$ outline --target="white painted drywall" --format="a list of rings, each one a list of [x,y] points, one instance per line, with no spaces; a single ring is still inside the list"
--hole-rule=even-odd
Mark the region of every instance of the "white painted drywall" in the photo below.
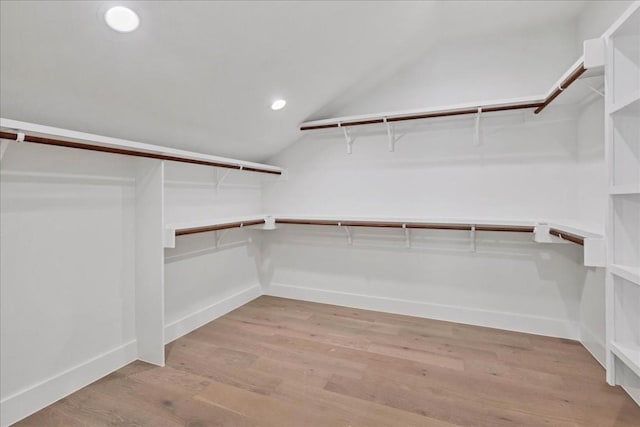
[[[211,320],[224,312],[211,308],[230,298],[245,302],[261,293],[257,267],[261,261],[260,250],[260,233],[246,229],[233,229],[224,231],[181,236],[176,237],[176,249],[165,249],[165,324],[168,328],[167,341],[172,340],[200,325]],[[262,213],[262,181],[276,178],[259,174],[200,166],[166,163],[165,214],[167,223],[182,223],[201,220],[238,217]]]
[[[290,226],[271,233],[266,239],[264,281],[267,293],[287,297],[426,317],[576,339],[578,339],[579,301],[582,290],[578,272],[582,269],[580,249],[569,245],[542,245],[532,242],[528,234],[478,233],[475,253],[469,250],[469,232],[456,231],[433,232],[412,230],[413,248],[404,248],[404,238],[398,230],[355,229],[353,245],[348,246],[342,230],[320,227]]]
[[[633,0],[608,0],[606,1],[590,1],[586,2],[585,7],[579,15],[577,21],[577,34],[578,40],[585,40],[600,37],[609,27],[633,2]]]
[[[481,145],[474,146],[474,117],[460,117],[394,125],[398,140],[395,153],[388,152],[385,128],[373,126],[350,129],[355,139],[352,156],[345,154],[345,142],[340,132],[332,130],[305,133],[299,141],[269,161],[288,170],[288,180],[265,186],[265,210],[273,214],[453,219],[550,221],[570,224],[581,220],[600,230],[602,226],[601,200],[604,195],[602,150],[597,148],[598,139],[580,140],[584,134],[598,130],[588,125],[591,120],[603,121],[596,106],[583,109],[565,106],[561,100],[537,116],[528,111],[481,116]],[[265,235],[263,282],[267,291],[273,294],[426,316],[579,339],[581,321],[585,318],[590,331],[600,336],[599,312],[591,318],[582,313],[597,304],[601,274],[590,274],[582,264],[581,248],[574,245],[532,244],[530,235],[478,233],[476,252],[470,252],[468,232],[411,232],[423,242],[404,250],[404,237],[394,229],[386,239],[371,237],[372,230],[354,229],[354,246],[348,246],[343,231],[324,227],[289,228]],[[445,43],[414,65],[340,110],[342,115],[506,97],[524,96],[544,92],[580,54],[581,44],[576,41],[575,26],[570,25],[484,38]],[[579,213],[582,208],[595,210],[586,216]],[[595,191],[595,197],[583,198],[586,191]],[[580,174],[593,174],[583,183]],[[490,54],[483,46],[492,45]]]
[[[575,22],[561,22],[498,34],[447,40],[434,45],[413,62],[383,81],[376,81],[374,86],[359,88],[358,93],[346,92],[313,116],[313,119],[429,107],[545,94],[551,86],[582,54],[582,43],[576,39]]]
[[[262,182],[276,180],[276,176],[234,170],[171,162],[166,162],[165,196],[165,220],[167,224],[184,223],[184,222],[258,214],[262,212]],[[220,185],[215,187],[219,181]]]
[[[597,356],[603,338],[602,269],[584,269],[579,246],[533,244],[526,235],[478,233],[476,251],[470,252],[467,232],[413,232],[414,249],[406,249],[397,230],[355,230],[354,245],[348,247],[342,229],[291,226],[272,233],[232,229],[214,248],[213,233],[179,237],[177,249],[165,249],[166,306],[165,319],[170,340],[260,294],[260,282],[268,293],[415,314],[580,339]],[[263,195],[251,174],[231,172],[218,190],[213,169],[168,165],[164,197],[167,223],[243,215],[265,211],[284,214],[443,217],[575,221],[601,228],[602,155],[598,144],[601,106],[596,100],[577,111],[554,105],[539,117],[518,113],[482,118],[482,145],[473,147],[473,118],[459,118],[398,126],[397,153],[388,153],[384,129],[356,131],[355,154],[346,157],[342,137],[333,131],[307,134],[272,160],[288,169],[288,181],[268,185]],[[1,218],[2,376],[3,425],[15,414],[24,415],[135,358],[134,280],[135,166],[123,157],[61,149],[12,144],[2,160]],[[325,111],[348,114],[536,94],[542,92],[577,57],[581,38],[597,36],[616,12],[600,3],[574,25],[552,26],[505,36],[449,41],[428,52],[423,59],[372,90],[331,103]]]
[[[578,131],[577,135],[578,139],[576,177],[577,201],[575,213],[576,223],[585,228],[603,234],[607,204],[607,178],[604,154],[604,99],[598,95],[594,94],[579,109],[576,125]],[[605,362],[605,276],[603,268],[585,268],[583,272],[584,284],[582,295],[580,300],[581,308],[580,320],[581,326],[581,341],[603,366]]]
[[[165,162],[153,159],[138,159],[136,182],[136,224],[135,247],[135,283],[136,331],[138,356],[140,360],[160,366],[165,365],[164,336],[164,253],[163,249],[164,229],[164,174]]]
[[[165,295],[166,299],[165,326],[172,331],[167,333],[167,343],[225,313],[211,308],[224,301],[245,294],[239,297],[242,305],[262,293],[258,273],[261,261],[260,231],[233,229],[224,234],[218,247],[215,247],[214,232],[182,236],[177,238],[176,249],[165,249]]]
[[[1,392],[3,425],[42,407],[135,359],[134,270],[135,182],[130,158],[27,144],[10,143],[1,163],[0,221],[1,225],[1,277]]]

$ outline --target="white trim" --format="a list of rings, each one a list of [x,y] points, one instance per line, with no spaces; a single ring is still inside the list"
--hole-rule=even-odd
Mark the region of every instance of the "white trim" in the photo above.
[[[484,310],[466,307],[445,305],[383,297],[332,291],[314,288],[301,287],[277,283],[270,285],[264,294],[266,295],[371,310],[447,321],[546,336],[578,340],[580,336],[579,323],[565,320],[513,313]]]
[[[640,406],[640,393],[637,388],[633,388],[625,385],[621,385],[621,386],[637,405]]]
[[[278,172],[282,170],[278,167],[259,163],[244,161],[236,159],[205,154],[151,144],[144,143],[65,129],[47,126],[5,118],[0,118],[0,128],[24,131],[44,136],[58,137],[102,147],[132,150],[152,154],[156,154],[181,157],[194,160],[206,161],[235,166],[239,166],[241,170],[245,168],[255,168]]]
[[[345,126],[349,126],[348,122],[377,119],[382,120],[396,117],[452,111],[464,109],[477,109],[480,105],[484,108],[488,108],[514,104],[528,104],[541,102],[544,97],[543,95],[530,96],[514,98],[494,100],[484,100],[471,103],[462,103],[431,107],[427,107],[394,111],[337,117],[303,122],[299,127],[326,125],[337,125],[347,122]]]
[[[603,34],[601,37],[608,38],[615,37],[615,32],[619,30],[627,21],[636,10],[640,9],[640,1],[634,1],[616,20]]]
[[[583,346],[594,358],[595,360],[599,362],[602,367],[606,369],[606,348],[604,338],[599,337],[589,329],[582,325],[581,324],[580,333],[580,341]]]
[[[193,313],[165,325],[165,345],[208,323],[238,308],[263,294],[259,284],[255,284],[245,289],[222,300],[216,302]]]
[[[14,423],[32,414],[107,375],[136,360],[137,356],[137,344],[135,339],[105,352],[77,365],[10,395],[0,400],[0,424],[4,427]]]

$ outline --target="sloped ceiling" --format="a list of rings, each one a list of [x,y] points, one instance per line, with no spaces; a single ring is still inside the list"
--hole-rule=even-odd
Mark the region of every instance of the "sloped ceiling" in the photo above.
[[[157,1],[135,2],[85,1],[4,1],[0,2],[0,112],[2,117],[260,162],[299,138],[298,123],[330,113],[334,99],[345,105],[345,94],[363,82],[381,79],[410,64],[443,39],[475,36],[575,19],[586,3],[577,1],[405,2],[398,1],[312,2],[255,2]],[[103,20],[104,12],[113,5],[127,5],[140,15],[141,27],[133,33],[121,34],[108,29]],[[285,109],[274,113],[268,106],[279,96],[289,101]]]

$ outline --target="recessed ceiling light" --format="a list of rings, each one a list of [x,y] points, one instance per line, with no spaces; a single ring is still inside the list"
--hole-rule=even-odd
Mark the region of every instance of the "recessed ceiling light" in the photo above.
[[[278,110],[282,109],[286,105],[286,101],[282,99],[278,99],[272,103],[271,108],[273,110]]]
[[[121,6],[117,6],[109,9],[105,14],[105,22],[114,30],[120,32],[131,32],[138,28],[140,21],[138,15],[131,9]]]

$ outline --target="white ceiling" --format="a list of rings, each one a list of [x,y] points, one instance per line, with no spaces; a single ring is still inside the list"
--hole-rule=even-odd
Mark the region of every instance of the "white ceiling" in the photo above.
[[[388,75],[418,58],[440,39],[500,32],[574,18],[584,9],[585,1],[407,2],[360,1],[350,2],[250,2],[162,1],[158,2],[64,1],[2,1],[0,33],[0,112],[3,117],[248,160],[264,160],[299,138],[298,123],[331,111],[332,101],[370,77]],[[128,5],[140,15],[141,27],[133,33],[121,34],[107,28],[102,17],[107,8],[117,4]],[[289,101],[285,109],[274,113],[268,106],[279,96]]]

